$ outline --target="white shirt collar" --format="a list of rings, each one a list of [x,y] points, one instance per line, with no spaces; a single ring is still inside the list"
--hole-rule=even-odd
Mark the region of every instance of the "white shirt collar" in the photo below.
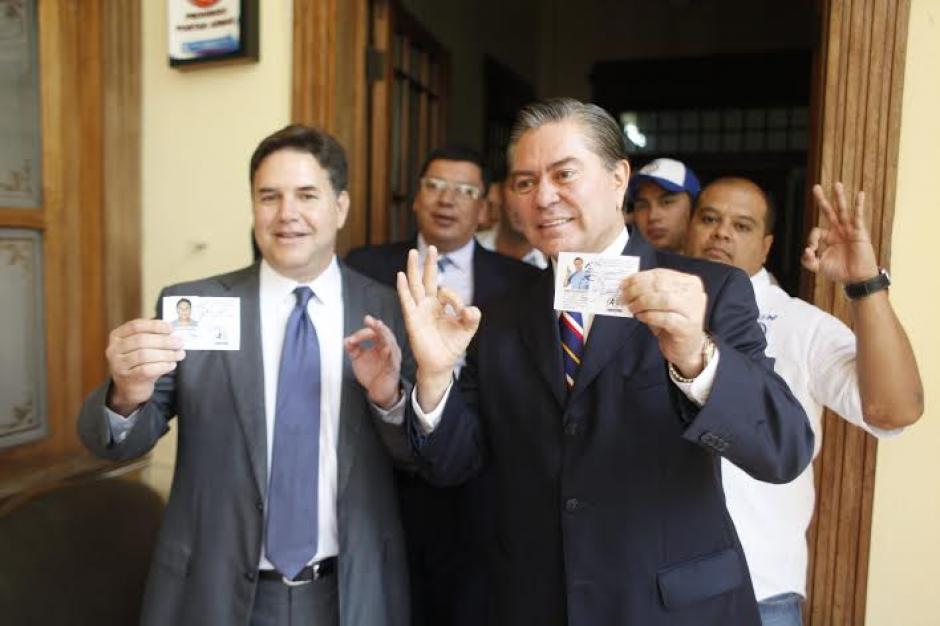
[[[463,246],[451,252],[444,253],[439,250],[439,256],[447,256],[452,262],[456,268],[462,271],[468,271],[472,266],[475,240],[472,236],[469,241]],[[419,233],[417,237],[417,242],[419,257],[419,261],[423,262],[427,254],[428,245],[423,236]]]
[[[759,288],[771,285],[770,274],[763,266],[759,271],[752,276],[750,278],[755,291]]]
[[[260,289],[262,297],[266,296],[279,301],[288,297],[293,298],[293,291],[297,286],[304,285],[308,286],[313,290],[315,299],[321,303],[340,302],[342,295],[342,277],[335,254],[329,264],[319,275],[310,282],[302,283],[278,273],[266,260],[262,260],[260,268]]]

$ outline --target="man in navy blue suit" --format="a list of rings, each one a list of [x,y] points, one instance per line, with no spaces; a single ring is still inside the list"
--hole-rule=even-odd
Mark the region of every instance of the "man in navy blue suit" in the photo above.
[[[723,456],[762,481],[785,482],[797,476],[810,460],[814,438],[805,414],[767,358],[748,277],[737,269],[654,250],[646,240],[625,230],[620,211],[630,172],[617,122],[599,107],[565,99],[532,104],[519,114],[509,143],[510,178],[529,240],[550,258],[562,251],[639,257],[641,271],[624,279],[620,291],[634,318],[583,315],[552,310],[554,279],[549,270],[531,286],[480,310],[437,282],[436,250],[430,249],[421,270],[417,252],[410,252],[407,274],[398,275],[398,288],[411,346],[418,365],[415,389],[406,419],[423,474],[438,484],[460,484],[485,466],[495,474],[496,519],[493,545],[487,555],[493,565],[495,622],[507,625],[648,626],[759,625],[756,603],[742,550],[724,503],[719,462]],[[469,344],[466,366],[455,389],[451,369]]]
[[[419,188],[413,202],[418,229],[417,238],[404,242],[358,248],[346,256],[347,265],[380,282],[394,286],[397,273],[405,269],[409,249],[416,248],[421,259],[426,256],[429,246],[435,246],[439,254],[439,283],[459,294],[463,301],[479,305],[520,289],[537,280],[541,271],[515,259],[486,250],[474,238],[480,212],[484,209],[488,177],[482,158],[477,152],[464,146],[452,145],[432,151],[420,170]],[[413,626],[477,626],[488,621],[488,599],[492,593],[487,589],[484,560],[480,558],[481,546],[492,541],[493,511],[487,497],[494,491],[490,476],[484,474],[465,485],[444,488],[431,486],[419,475],[396,472],[396,482],[401,505],[411,577]]]

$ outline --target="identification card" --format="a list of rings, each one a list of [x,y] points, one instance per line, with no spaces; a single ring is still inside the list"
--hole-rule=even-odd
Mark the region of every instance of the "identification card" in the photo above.
[[[555,276],[554,309],[559,310],[622,317],[634,317],[622,301],[620,285],[626,277],[639,271],[639,257],[633,256],[604,257],[596,254],[571,252],[559,252]]]
[[[162,306],[163,320],[174,326],[173,335],[184,338],[184,350],[240,350],[240,298],[230,297],[171,296],[163,298]]]

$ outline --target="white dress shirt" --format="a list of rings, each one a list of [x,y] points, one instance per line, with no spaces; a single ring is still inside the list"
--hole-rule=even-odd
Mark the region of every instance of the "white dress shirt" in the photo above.
[[[338,554],[336,503],[337,495],[337,449],[343,365],[343,322],[344,308],[341,274],[335,256],[327,268],[311,282],[303,283],[315,292],[306,308],[317,333],[321,363],[321,390],[318,492],[318,547],[313,562]],[[278,379],[282,347],[288,318],[297,301],[293,290],[302,284],[277,273],[266,261],[262,261],[259,279],[259,294],[267,443],[267,474],[270,480]],[[262,550],[260,569],[274,569]]]
[[[439,259],[445,256],[451,261],[438,273],[438,284],[454,291],[461,299],[463,303],[468,304],[473,302],[474,288],[474,275],[473,271],[474,249],[475,242],[472,237],[465,245],[453,251],[446,253],[439,250]],[[423,264],[428,252],[428,244],[419,232],[417,239],[417,246],[419,258],[419,267],[423,268]]]
[[[823,407],[828,406],[850,422],[879,437],[894,436],[904,429],[888,431],[869,426],[863,420],[856,370],[856,339],[852,331],[836,318],[812,305],[791,296],[771,282],[770,275],[763,269],[751,278],[759,310],[759,322],[766,335],[767,344],[766,355],[775,359],[774,369],[785,381],[806,412],[815,435],[815,456],[822,443],[822,423]],[[761,600],[783,593],[804,594],[809,555],[805,535],[813,513],[815,495],[812,463],[792,482],[780,485],[757,481],[723,458],[721,466],[727,506],[737,529],[750,570],[757,599]]]

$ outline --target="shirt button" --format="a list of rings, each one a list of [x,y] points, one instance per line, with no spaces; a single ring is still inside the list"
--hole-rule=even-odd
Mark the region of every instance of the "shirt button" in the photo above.
[[[578,433],[579,427],[578,429],[578,424],[574,423],[570,423],[566,425],[565,431],[568,436],[576,436]]]
[[[567,512],[575,512],[579,508],[580,504],[577,498],[568,498],[565,503],[565,508]]]
[[[245,573],[245,577],[248,581],[253,582],[254,582],[258,574],[254,571],[249,571]]]
[[[264,506],[263,507],[263,503],[261,500],[257,500],[259,501],[256,501],[256,508],[259,512],[263,512]]]

